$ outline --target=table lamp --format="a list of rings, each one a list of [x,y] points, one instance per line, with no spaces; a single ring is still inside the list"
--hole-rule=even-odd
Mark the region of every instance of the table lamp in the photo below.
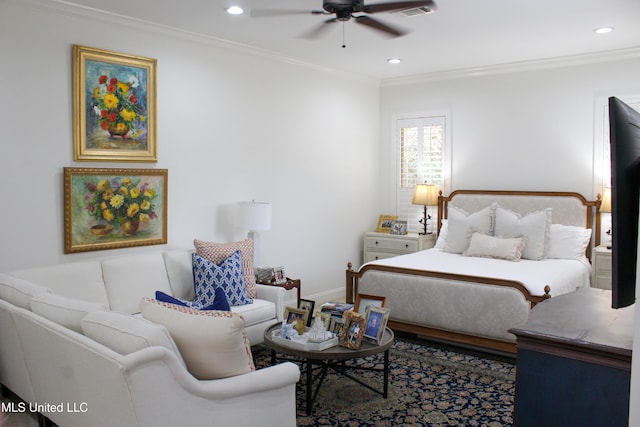
[[[238,211],[237,222],[239,228],[249,230],[246,238],[253,240],[254,244],[254,265],[259,265],[260,251],[260,236],[259,231],[270,230],[271,226],[272,210],[272,206],[270,203],[250,201],[252,202],[240,202]]]
[[[422,235],[431,234],[427,232],[427,223],[431,216],[427,212],[427,206],[435,206],[438,202],[438,194],[435,185],[431,184],[417,184],[415,187],[412,202],[415,205],[423,205],[424,209],[422,219],[418,222],[423,225],[423,231],[418,234]]]
[[[610,188],[606,188],[601,202],[600,209],[600,213],[611,213],[611,192]],[[610,225],[606,233],[611,239],[611,227]],[[608,250],[612,248],[611,241],[607,245]]]

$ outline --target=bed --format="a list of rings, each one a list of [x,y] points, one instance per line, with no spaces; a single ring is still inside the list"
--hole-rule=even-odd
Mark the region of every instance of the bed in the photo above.
[[[356,271],[349,262],[346,274],[346,301],[352,303],[357,294],[384,296],[390,312],[389,325],[392,329],[416,334],[430,338],[499,352],[516,353],[515,338],[508,330],[524,324],[532,307],[548,298],[573,291],[577,288],[590,286],[591,270],[589,259],[592,248],[599,244],[600,228],[599,214],[600,198],[591,202],[578,193],[563,192],[456,190],[448,196],[439,195],[437,220],[438,237],[435,248],[367,263]]]

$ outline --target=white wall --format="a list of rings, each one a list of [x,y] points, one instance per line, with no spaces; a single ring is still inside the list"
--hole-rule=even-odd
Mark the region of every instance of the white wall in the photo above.
[[[282,60],[274,56],[228,47],[225,43],[42,0],[27,1],[5,0],[0,2],[0,178],[0,219],[0,271],[126,253],[192,247],[193,238],[222,241],[245,238],[247,232],[234,229],[226,213],[237,201],[270,201],[273,205],[273,230],[262,232],[262,265],[284,265],[288,275],[302,279],[303,296],[338,290],[344,296],[344,270],[348,261],[359,261],[362,232],[371,228],[377,214],[377,195],[374,183],[378,154],[378,82]],[[158,163],[73,162],[72,44],[78,44],[158,59]],[[118,167],[165,168],[169,170],[168,245],[154,246],[67,255],[63,254],[63,202],[62,167]]]

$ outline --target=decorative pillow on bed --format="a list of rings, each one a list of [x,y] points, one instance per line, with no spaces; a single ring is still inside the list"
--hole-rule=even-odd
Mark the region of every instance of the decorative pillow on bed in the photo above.
[[[552,224],[550,228],[550,243],[549,247],[548,258],[563,259],[584,259],[586,256],[586,249],[591,240],[592,230],[587,228],[556,224]]]
[[[448,232],[448,223],[447,219],[442,219],[441,222],[440,232],[438,234],[437,240],[434,246],[434,248],[439,249],[444,249]]]
[[[199,240],[195,238],[194,243],[197,254],[215,263],[219,263],[233,254],[235,251],[240,250],[242,258],[242,266],[247,293],[248,298],[257,298],[257,291],[253,265],[254,251],[254,241],[249,239],[242,241],[227,243],[218,243]]]
[[[551,222],[552,210],[549,208],[529,214],[523,217],[516,213],[498,206],[495,211],[495,220],[494,235],[498,237],[512,237],[523,236],[527,238],[527,243],[522,254],[523,259],[540,260],[546,258],[548,252],[549,238],[549,233]]]
[[[462,254],[465,256],[494,258],[512,261],[520,261],[523,250],[526,244],[526,237],[502,238],[485,235],[477,232],[472,234],[468,249]]]
[[[445,244],[443,250],[446,252],[461,254],[467,249],[471,235],[470,231],[476,231],[490,236],[492,228],[495,206],[493,205],[474,213],[469,214],[463,210],[452,206],[449,207],[448,213],[447,230]]]

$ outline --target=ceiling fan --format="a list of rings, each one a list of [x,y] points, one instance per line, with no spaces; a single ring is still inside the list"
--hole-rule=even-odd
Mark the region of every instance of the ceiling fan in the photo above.
[[[407,33],[407,31],[393,27],[369,16],[365,15],[353,15],[357,13],[372,14],[382,12],[395,12],[420,8],[427,8],[431,10],[435,10],[435,4],[433,0],[421,0],[390,2],[365,5],[363,0],[323,0],[323,10],[302,11],[298,10],[266,9],[255,9],[251,11],[251,17],[257,17],[304,14],[323,15],[335,15],[334,17],[324,21],[317,27],[306,34],[306,38],[315,38],[328,27],[327,24],[350,21],[352,19],[357,23],[378,31],[382,32],[391,37],[398,37]]]

